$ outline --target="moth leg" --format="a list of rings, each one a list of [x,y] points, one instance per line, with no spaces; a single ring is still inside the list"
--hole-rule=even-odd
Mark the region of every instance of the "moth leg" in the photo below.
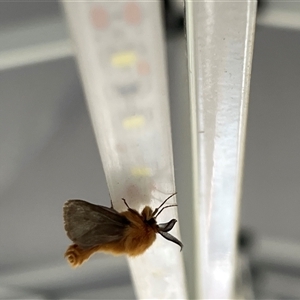
[[[127,207],[130,211],[131,209],[124,198],[122,198],[122,199],[124,203]]]
[[[110,198],[111,208],[114,209],[112,199],[110,193],[109,194]]]
[[[78,245],[74,244],[72,245],[70,245],[65,253],[64,257],[66,257],[71,266],[74,267],[80,266],[83,262],[89,258],[93,253],[97,251],[97,249],[95,249],[95,247],[87,249],[81,249]]]
[[[136,210],[135,210],[129,207],[129,206],[124,198],[122,198],[123,202],[124,202],[128,209],[128,211],[129,211],[139,216],[140,217],[139,211],[138,213]]]

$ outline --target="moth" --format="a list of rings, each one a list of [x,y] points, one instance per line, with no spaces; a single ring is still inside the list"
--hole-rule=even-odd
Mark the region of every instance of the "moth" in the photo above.
[[[168,233],[174,226],[177,220],[173,219],[166,223],[161,224],[157,224],[156,217],[166,208],[178,205],[164,205],[176,192],[164,200],[160,206],[153,210],[148,206],[145,206],[141,213],[129,207],[125,199],[122,199],[127,207],[127,211],[119,212],[114,209],[111,201],[111,208],[104,206],[92,204],[83,200],[70,200],[65,203],[63,209],[64,227],[67,235],[74,244],[70,245],[65,253],[65,256],[72,267],[76,267],[80,265],[96,252],[108,252],[115,255],[126,254],[129,256],[136,256],[141,254],[152,245],[156,238],[157,232],[166,239],[175,243],[180,246],[182,251],[183,245],[177,238]]]

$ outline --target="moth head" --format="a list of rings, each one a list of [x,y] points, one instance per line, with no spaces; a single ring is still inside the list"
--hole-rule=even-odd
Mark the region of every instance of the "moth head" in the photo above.
[[[149,220],[153,219],[153,213],[152,209],[148,206],[145,206],[141,213],[145,221],[151,221]],[[155,221],[155,218],[154,219]]]
[[[178,205],[174,204],[165,206],[164,205],[170,198],[176,194],[175,192],[174,194],[170,195],[167,199],[162,202],[160,206],[153,211],[152,211],[150,207],[145,207],[142,213],[142,214],[150,225],[155,226],[156,232],[158,233],[166,239],[180,246],[182,251],[183,245],[177,238],[176,238],[170,234],[168,232],[173,228],[177,221],[176,219],[173,219],[166,223],[158,224],[156,223],[156,219],[159,214],[166,208],[176,206]]]

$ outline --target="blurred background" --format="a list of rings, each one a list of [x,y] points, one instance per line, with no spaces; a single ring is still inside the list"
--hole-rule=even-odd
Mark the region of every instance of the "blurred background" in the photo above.
[[[0,299],[135,299],[126,259],[98,254],[80,269],[72,270],[62,257],[69,242],[63,229],[62,206],[67,199],[78,198],[109,206],[109,197],[104,175],[88,113],[63,11],[60,4],[55,1],[32,2],[0,2],[0,232]],[[251,85],[241,215],[241,229],[240,246],[246,281],[253,285],[255,299],[300,299],[300,221],[299,217],[300,207],[300,117],[300,2],[286,2],[260,1],[258,12]],[[184,243],[191,246],[192,242],[187,225],[191,219],[186,204],[191,194],[190,180],[180,180],[190,175],[189,107],[185,40],[182,2],[173,0],[163,2],[169,74],[170,101],[174,152],[181,229]],[[190,259],[185,256],[186,268]]]

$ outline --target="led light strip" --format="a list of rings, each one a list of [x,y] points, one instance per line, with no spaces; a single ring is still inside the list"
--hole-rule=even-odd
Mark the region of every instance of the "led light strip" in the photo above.
[[[74,42],[89,109],[109,189],[116,210],[127,210],[121,198],[126,199],[130,207],[140,210],[147,204],[154,208],[175,191],[168,100],[164,45],[160,11],[160,1],[144,2],[139,1],[105,2],[73,2],[63,1]],[[179,247],[158,236],[154,244],[141,256],[129,259],[132,274],[138,298],[151,299],[186,299],[182,258]],[[177,219],[177,208],[168,208],[159,217],[158,223],[168,221],[173,218]],[[179,226],[175,225],[172,233],[179,238]],[[174,197],[168,203],[175,203]]]

